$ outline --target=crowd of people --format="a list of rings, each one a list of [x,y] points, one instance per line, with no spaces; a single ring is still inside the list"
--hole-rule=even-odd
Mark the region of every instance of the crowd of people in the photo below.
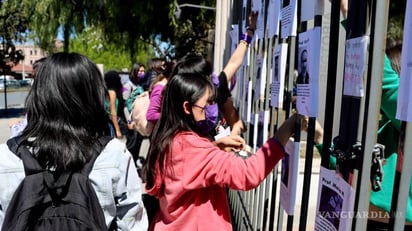
[[[16,191],[23,187],[27,177],[31,174],[25,161],[20,160],[21,149],[27,150],[37,161],[42,170],[58,180],[68,172],[80,172],[89,161],[93,160],[93,165],[88,176],[102,210],[106,227],[112,230],[232,230],[231,218],[226,189],[249,190],[257,187],[273,169],[285,153],[284,147],[295,130],[295,123],[303,118],[296,113],[279,126],[274,136],[270,138],[251,156],[243,158],[233,154],[245,149],[247,145],[242,135],[247,129],[234,106],[229,84],[242,64],[256,28],[257,12],[252,12],[249,17],[249,25],[228,62],[220,73],[213,73],[212,64],[201,55],[189,54],[179,60],[168,61],[160,58],[151,59],[148,66],[135,62],[130,69],[128,81],[122,83],[119,72],[111,70],[102,74],[94,63],[85,56],[75,53],[55,53],[35,64],[35,80],[25,102],[26,115],[24,120],[11,125],[12,139],[17,145],[17,150],[12,149],[9,143],[0,145],[0,226],[10,218],[8,208],[12,203]],[[385,55],[384,82],[382,109],[384,119],[399,131],[399,122],[394,117],[393,107],[398,85],[396,63],[391,64]],[[385,198],[392,193],[393,181],[386,181],[382,193],[371,193],[371,207],[388,212],[391,204]],[[396,161],[396,149],[387,155],[386,178],[393,178]],[[323,132],[321,126],[316,127],[315,141],[321,149]],[[306,71],[306,52],[301,51],[302,74]],[[298,84],[307,84],[310,77],[299,73]],[[148,130],[143,133],[135,127],[143,122],[137,120],[144,120]],[[136,102],[147,96],[146,106],[137,106]],[[111,137],[103,147],[99,146],[101,137]],[[149,142],[148,150],[141,147],[144,140]],[[407,222],[412,221],[410,210],[407,214]],[[29,215],[29,219],[40,218],[34,213]],[[371,231],[382,223],[374,223]],[[95,150],[100,150],[98,156],[94,157]],[[217,136],[227,131],[227,136]],[[143,113],[143,117],[134,114]]]

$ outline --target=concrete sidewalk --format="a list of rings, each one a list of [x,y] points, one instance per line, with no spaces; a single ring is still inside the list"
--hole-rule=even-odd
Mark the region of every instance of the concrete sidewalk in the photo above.
[[[22,108],[10,108],[6,111],[5,109],[0,109],[0,143],[4,143],[9,139],[11,134],[9,126],[10,122],[18,120],[24,119],[24,109]]]

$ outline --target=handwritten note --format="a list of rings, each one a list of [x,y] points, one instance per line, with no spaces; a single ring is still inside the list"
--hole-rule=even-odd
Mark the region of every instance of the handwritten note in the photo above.
[[[369,40],[369,36],[363,36],[358,38],[348,39],[346,42],[345,66],[344,75],[344,95],[359,97],[363,97],[364,95],[363,78],[365,70],[365,65],[367,46]]]

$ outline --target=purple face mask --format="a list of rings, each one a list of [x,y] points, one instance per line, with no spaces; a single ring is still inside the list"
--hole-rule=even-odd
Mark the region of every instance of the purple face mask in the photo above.
[[[205,120],[197,121],[197,125],[200,130],[206,133],[210,132],[211,130],[215,128],[218,121],[218,106],[215,102],[215,104],[208,105],[203,108],[205,111]]]
[[[141,72],[140,71],[137,75],[138,79],[141,80],[145,77],[145,73]]]

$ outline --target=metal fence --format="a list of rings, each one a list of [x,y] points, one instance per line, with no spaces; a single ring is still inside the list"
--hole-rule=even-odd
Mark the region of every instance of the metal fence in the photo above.
[[[389,1],[374,0],[350,1],[348,22],[357,20],[359,33],[347,32],[341,24],[342,18],[339,1],[330,1],[289,0],[246,0],[242,1],[218,1],[216,10],[220,23],[225,17],[238,26],[240,33],[246,28],[246,19],[250,9],[256,8],[264,17],[258,19],[258,25],[265,25],[262,35],[255,38],[249,49],[247,60],[237,75],[237,81],[233,94],[240,115],[247,125],[248,130],[243,136],[255,152],[269,137],[274,134],[278,126],[295,111],[293,105],[296,89],[296,73],[299,69],[298,64],[302,39],[308,36],[319,46],[312,49],[312,53],[318,54],[316,64],[317,83],[315,87],[310,86],[308,90],[312,92],[309,98],[315,106],[306,113],[309,118],[308,133],[300,133],[301,124],[297,122],[293,146],[293,155],[301,158],[301,183],[295,187],[301,187],[301,195],[294,195],[295,191],[289,196],[293,197],[291,211],[286,212],[283,203],[280,163],[264,181],[255,189],[248,191],[229,191],[228,196],[232,213],[233,230],[315,230],[332,230],[310,220],[321,216],[318,203],[319,198],[325,196],[324,191],[317,191],[319,185],[310,185],[314,182],[321,184],[321,173],[313,174],[313,168],[328,168],[332,145],[325,145],[321,151],[322,157],[321,162],[316,162],[319,166],[313,166],[315,123],[317,119],[324,128],[323,144],[331,144],[334,137],[340,136],[349,128],[355,127],[355,131],[350,131],[347,142],[353,145],[358,142],[360,149],[351,173],[351,180],[350,184],[353,196],[351,200],[350,212],[341,223],[345,222],[347,226],[335,226],[336,230],[366,230],[371,189],[371,165],[376,148],[382,80],[384,61],[384,53],[389,7]],[[406,207],[410,184],[411,164],[411,128],[407,122],[403,122],[405,134],[403,165],[398,169],[395,184],[389,230],[401,230],[405,222]],[[367,38],[366,52],[359,52],[365,57],[358,60],[362,63],[362,78],[363,94],[356,97],[346,97],[344,90],[345,65],[357,65],[356,61],[348,62],[348,44],[355,44],[347,40],[360,37]],[[280,81],[281,87],[276,86],[274,78],[274,60],[278,47],[283,44],[287,48],[285,57],[286,67]],[[215,51],[215,67],[221,67],[223,62],[219,57],[228,57],[231,38],[227,37],[225,45],[217,43]],[[269,21],[276,17],[279,13],[278,31],[273,32],[267,27],[275,25]],[[290,29],[286,25],[296,19],[296,27],[292,27],[290,35],[283,34]],[[273,93],[277,89],[282,92],[275,93],[281,97],[281,103],[274,102]],[[347,109],[347,101],[355,105],[356,110],[351,114]],[[307,7],[313,7],[313,17],[307,18],[306,12],[312,9]],[[316,199],[316,208],[309,208],[308,204]],[[216,41],[221,40],[223,32],[216,31],[220,36]],[[285,11],[285,6],[289,6],[293,11]],[[297,91],[304,92],[305,88],[298,87]],[[279,16],[292,12],[292,16]],[[298,92],[297,105],[301,98]],[[226,32],[227,22],[222,30]],[[297,18],[292,17],[295,10]],[[301,206],[296,205],[297,200]]]

